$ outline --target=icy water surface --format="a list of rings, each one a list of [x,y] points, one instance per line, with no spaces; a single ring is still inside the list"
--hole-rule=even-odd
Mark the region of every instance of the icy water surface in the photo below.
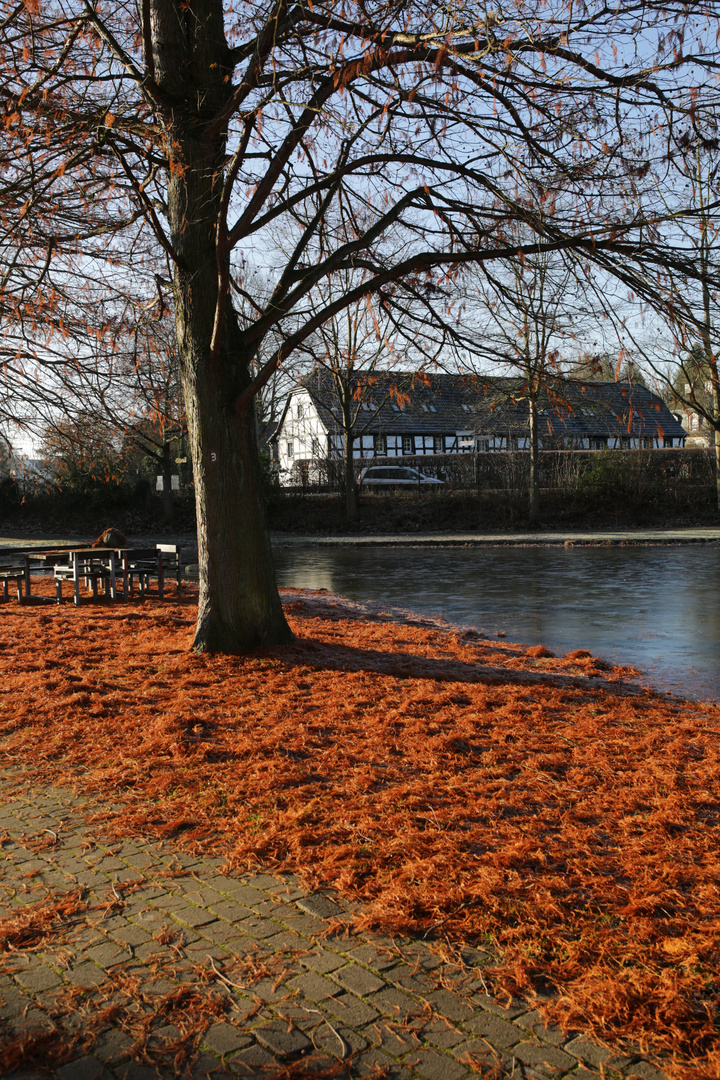
[[[651,685],[697,699],[720,699],[720,546],[552,547],[432,548],[301,545],[275,549],[279,585],[306,588],[325,588],[354,600],[369,600],[440,616],[452,622],[477,627],[492,635],[503,630],[511,641],[545,645],[560,655],[575,648],[588,648],[594,655],[640,668]]]

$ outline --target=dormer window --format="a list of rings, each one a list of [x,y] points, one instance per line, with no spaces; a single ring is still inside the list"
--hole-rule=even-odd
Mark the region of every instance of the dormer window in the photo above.
[[[304,410],[303,409],[303,403],[299,402],[296,406],[296,419],[302,419]]]

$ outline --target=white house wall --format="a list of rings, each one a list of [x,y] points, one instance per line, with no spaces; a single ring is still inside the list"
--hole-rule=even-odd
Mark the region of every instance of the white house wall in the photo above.
[[[309,393],[302,390],[293,393],[282,426],[278,435],[278,458],[281,480],[288,483],[293,464],[298,460],[326,457],[328,449],[328,438],[327,433]]]

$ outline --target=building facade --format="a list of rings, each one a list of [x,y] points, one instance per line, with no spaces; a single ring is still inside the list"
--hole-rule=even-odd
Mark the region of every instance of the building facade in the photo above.
[[[529,407],[522,379],[400,373],[375,373],[354,387],[352,436],[354,457],[358,459],[498,451],[529,451]],[[590,450],[683,447],[686,434],[678,420],[659,397],[643,387],[626,383],[597,383],[578,380],[555,379],[542,389],[538,402],[538,426],[540,449],[581,449]],[[275,436],[281,483],[295,483],[300,463],[342,458],[345,437],[340,406],[330,374],[320,371],[304,378],[288,397]]]

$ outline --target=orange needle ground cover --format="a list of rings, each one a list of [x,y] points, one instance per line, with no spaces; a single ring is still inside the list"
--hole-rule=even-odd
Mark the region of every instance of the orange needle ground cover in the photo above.
[[[333,887],[362,901],[357,927],[495,947],[501,959],[490,973],[497,993],[530,995],[539,987],[554,993],[542,1006],[549,1018],[619,1046],[625,1037],[675,1060],[675,1075],[720,1077],[720,814],[720,707],[686,703],[639,688],[630,669],[610,668],[581,649],[559,660],[546,650],[490,641],[419,619],[394,620],[322,594],[285,592],[286,612],[298,640],[292,646],[241,656],[197,656],[188,651],[197,594],[189,587],[180,599],[103,606],[4,605],[0,618],[0,725],[3,763],[24,767],[23,782],[53,783],[113,802],[94,817],[108,833],[160,837],[225,855],[231,865],[297,873],[308,884]]]

